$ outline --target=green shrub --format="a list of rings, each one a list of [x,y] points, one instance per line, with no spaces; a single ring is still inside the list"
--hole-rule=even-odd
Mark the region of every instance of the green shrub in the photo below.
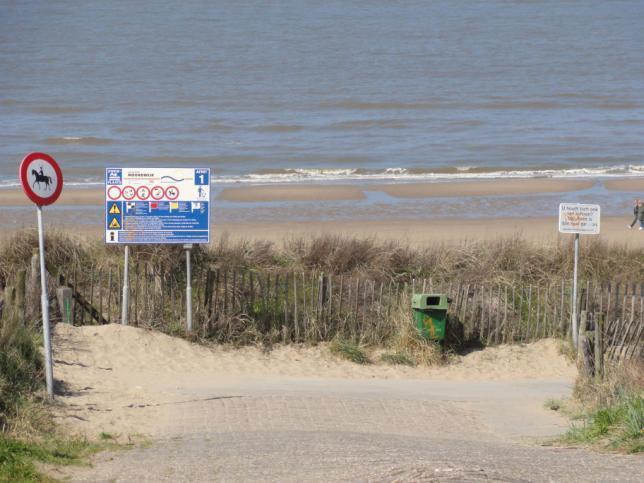
[[[13,320],[0,321],[0,426],[5,427],[9,419],[15,412],[16,406],[23,397],[32,392],[42,385],[43,377],[43,362],[34,338],[25,327]]]
[[[81,464],[83,456],[100,448],[92,445],[83,440],[65,440],[50,438],[40,442],[19,441],[0,432],[0,481],[42,481],[46,479],[35,469],[34,461],[59,465]]]
[[[566,441],[576,443],[600,443],[606,447],[623,449],[629,452],[640,452],[644,447],[644,400],[641,396],[631,395],[624,397],[609,405],[597,409],[586,415],[582,426],[571,428],[565,437]]]

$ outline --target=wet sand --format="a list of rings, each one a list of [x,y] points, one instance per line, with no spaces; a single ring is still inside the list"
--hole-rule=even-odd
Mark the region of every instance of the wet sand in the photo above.
[[[544,179],[506,179],[425,183],[412,183],[329,185],[322,184],[266,185],[238,186],[224,188],[217,198],[222,201],[241,202],[312,201],[360,200],[365,198],[365,191],[380,191],[397,198],[420,198],[443,197],[511,195],[542,193],[571,192],[591,188],[595,182],[591,180]],[[57,204],[70,205],[102,205],[104,201],[104,193],[103,188],[65,188]],[[20,188],[0,189],[0,199],[4,206],[22,206],[30,203]],[[644,179],[638,180],[616,180],[606,181],[613,186],[625,186],[611,189],[626,189],[644,184]]]
[[[371,186],[367,189],[375,191],[382,191],[390,196],[398,198],[424,198],[439,197],[517,195],[524,194],[566,192],[576,191],[591,188],[595,182],[588,180],[546,179],[498,179],[490,180],[458,182],[422,183],[377,185]]]
[[[102,206],[105,201],[105,193],[103,188],[64,188],[59,199],[55,204],[68,205],[97,205]],[[0,200],[3,206],[29,206],[31,202],[20,188],[13,188],[9,189],[4,189],[0,190]]]
[[[327,235],[370,237],[418,245],[439,242],[458,242],[466,240],[490,240],[513,237],[548,243],[568,240],[571,236],[559,234],[556,216],[532,217],[497,217],[477,219],[463,219],[457,213],[452,217],[437,213],[432,217],[419,219],[389,210],[386,216],[380,204],[353,214],[356,219],[327,221],[316,220],[314,214],[306,221],[292,221],[299,210],[297,201],[310,201],[359,200],[365,196],[364,191],[378,190],[398,198],[432,197],[489,196],[508,193],[520,199],[522,194],[564,192],[587,189],[595,183],[590,180],[539,179],[513,179],[453,182],[376,185],[274,185],[227,187],[220,194],[218,199],[230,202],[257,202],[282,201],[293,202],[283,214],[271,217],[274,221],[248,221],[222,222],[213,217],[212,241],[216,242],[223,236],[235,240],[266,240],[279,243],[288,238]],[[103,239],[102,212],[76,212],[71,206],[99,207],[104,204],[103,188],[66,189],[56,205],[64,209],[49,208],[45,219],[47,226],[86,238]],[[626,209],[623,216],[602,216],[600,240],[635,247],[644,247],[644,233],[636,229],[628,230],[627,226],[632,220],[630,209]],[[11,210],[0,210],[0,238],[5,238],[19,229],[35,227],[35,212],[26,216],[23,209],[18,208]],[[29,206],[30,202],[18,188],[0,190],[0,201],[3,206]],[[611,189],[633,189],[644,183],[644,179],[623,179],[604,182]],[[589,240],[595,236],[583,236]]]
[[[379,191],[396,198],[415,198],[512,195],[540,193],[569,192],[592,188],[594,182],[590,180],[542,179],[499,179],[493,180],[462,181],[454,182],[370,184],[366,185],[276,185],[246,186],[225,188],[217,199],[224,201],[264,202],[271,201],[318,201],[341,200],[357,200],[365,198],[364,191]]]
[[[216,199],[224,201],[245,202],[295,201],[319,201],[342,200],[360,200],[365,198],[365,194],[358,186],[346,185],[262,185],[260,186],[250,186],[229,188],[225,188]]]
[[[634,179],[627,179],[609,180],[604,183],[606,188],[610,190],[623,191],[638,191],[642,192],[642,198],[644,198],[644,178],[638,178]]]

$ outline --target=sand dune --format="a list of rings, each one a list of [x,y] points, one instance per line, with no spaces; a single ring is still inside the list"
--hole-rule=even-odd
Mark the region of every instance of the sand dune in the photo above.
[[[58,399],[63,403],[58,414],[60,421],[70,425],[75,431],[94,437],[102,431],[124,435],[138,433],[149,435],[164,435],[172,425],[173,411],[181,411],[180,405],[191,401],[190,388],[203,387],[205,382],[210,389],[224,386],[229,387],[268,378],[282,380],[372,380],[503,381],[552,380],[571,381],[576,373],[576,368],[558,353],[556,340],[545,340],[524,346],[502,346],[457,357],[453,364],[443,367],[411,367],[377,364],[362,366],[333,357],[324,344],[314,347],[287,345],[265,352],[255,347],[232,349],[219,346],[203,346],[157,332],[117,325],[75,327],[59,323],[54,330],[54,377],[61,382],[62,394]]]

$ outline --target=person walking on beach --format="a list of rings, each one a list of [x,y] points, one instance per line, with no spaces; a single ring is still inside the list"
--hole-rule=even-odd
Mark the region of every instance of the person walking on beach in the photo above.
[[[634,204],[633,212],[634,218],[632,222],[628,227],[630,229],[636,224],[639,219],[640,222],[640,230],[642,230],[644,226],[643,222],[644,218],[644,203],[639,199],[635,199]]]

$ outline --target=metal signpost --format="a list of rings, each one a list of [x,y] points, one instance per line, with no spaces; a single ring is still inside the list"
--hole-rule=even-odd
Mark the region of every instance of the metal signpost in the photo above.
[[[191,251],[193,247],[192,244],[185,244],[184,248],[186,251],[186,276],[187,280],[186,291],[186,323],[187,331],[190,332],[192,331],[192,298],[191,275]]]
[[[190,266],[190,256],[192,244],[210,243],[210,168],[106,168],[105,185],[105,239],[108,244],[125,244],[125,262],[122,301],[122,324],[127,325],[127,315],[129,286],[129,244],[184,244],[186,249],[187,289],[187,329],[192,330]]]
[[[49,302],[48,298],[45,259],[44,234],[42,207],[52,204],[59,198],[63,187],[63,177],[61,169],[52,157],[44,153],[35,152],[27,155],[23,160],[19,169],[19,177],[24,191],[30,200],[36,203],[39,243],[41,290],[41,304],[44,342],[46,387],[48,396],[53,398],[53,374],[49,311]]]
[[[571,203],[561,203],[559,206],[559,232],[564,233],[575,234],[574,249],[573,286],[571,305],[572,309],[571,314],[571,324],[573,344],[576,349],[578,343],[577,297],[577,290],[579,247],[579,242],[580,234],[600,234],[600,206],[598,205]]]

